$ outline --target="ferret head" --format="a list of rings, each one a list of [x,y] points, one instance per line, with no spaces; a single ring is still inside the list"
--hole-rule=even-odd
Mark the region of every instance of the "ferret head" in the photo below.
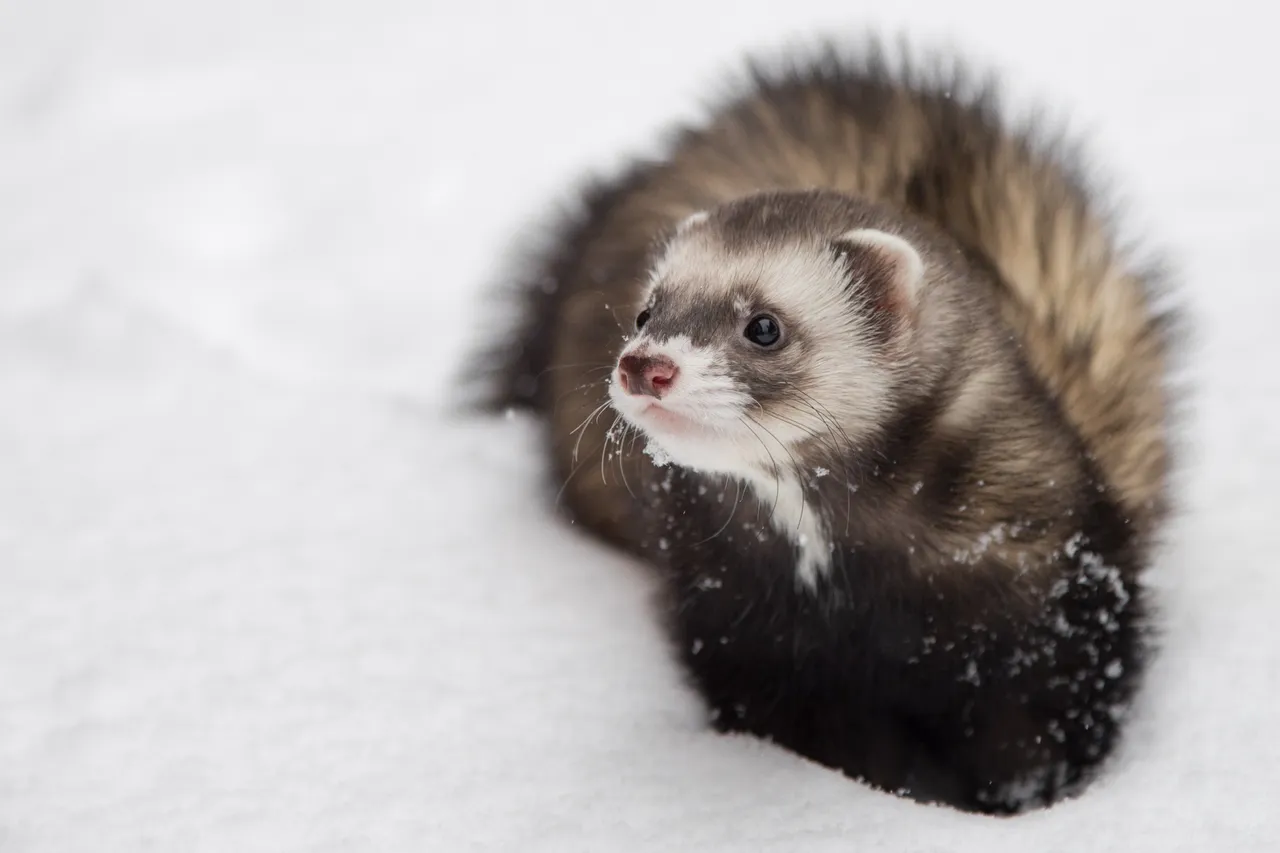
[[[749,197],[687,218],[657,254],[635,320],[636,331],[620,354],[609,388],[614,408],[680,465],[697,470],[739,475],[772,474],[797,462],[807,447],[839,448],[845,454],[882,427],[900,402],[902,386],[912,377],[927,268],[915,245],[866,203],[829,193],[769,193]]]

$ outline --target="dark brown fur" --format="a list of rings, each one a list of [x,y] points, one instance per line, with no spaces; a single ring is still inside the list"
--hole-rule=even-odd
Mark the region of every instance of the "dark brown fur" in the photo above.
[[[517,333],[489,364],[498,379],[494,406],[527,406],[546,417],[554,479],[563,506],[587,529],[662,566],[669,581],[667,603],[682,657],[722,727],[755,732],[880,786],[977,810],[1003,811],[1051,801],[1082,783],[1110,751],[1142,665],[1142,599],[1137,581],[1168,505],[1167,315],[1156,312],[1155,272],[1135,269],[1113,235],[1107,214],[1061,146],[1012,129],[1001,119],[992,87],[973,85],[960,71],[930,76],[886,64],[873,46],[860,59],[832,53],[778,71],[752,70],[748,85],[703,127],[680,130],[662,157],[585,190],[579,214],[568,218],[529,266]],[[652,252],[684,217],[766,191],[803,208],[790,218],[797,230],[825,204],[862,225],[879,218],[906,234],[943,281],[926,345],[927,380],[897,395],[892,415],[873,439],[855,448],[830,437],[801,449],[805,470],[819,466],[834,473],[809,484],[839,546],[831,576],[815,595],[792,584],[793,548],[761,522],[761,503],[722,479],[658,467],[611,429],[604,384],[637,312]],[[720,233],[757,249],[763,231],[751,222],[723,220]],[[864,307],[893,322],[884,305]]]

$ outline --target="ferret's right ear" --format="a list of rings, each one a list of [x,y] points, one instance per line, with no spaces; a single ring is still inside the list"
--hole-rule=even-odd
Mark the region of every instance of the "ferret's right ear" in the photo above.
[[[855,229],[831,241],[830,248],[847,273],[851,288],[868,301],[874,311],[908,324],[914,323],[924,280],[924,263],[916,249],[902,237],[874,229]]]

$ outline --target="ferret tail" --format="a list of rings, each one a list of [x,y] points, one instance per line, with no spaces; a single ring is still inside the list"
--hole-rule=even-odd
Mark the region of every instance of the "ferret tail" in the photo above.
[[[1170,432],[1174,403],[1170,360],[1172,335],[1183,326],[1179,312],[1170,302],[1169,276],[1161,264],[1142,260],[1119,240],[1113,213],[1101,193],[1089,186],[1076,165],[1077,157],[1061,144],[1003,130],[993,113],[979,106],[960,136],[949,141],[965,153],[936,160],[963,163],[965,178],[933,201],[944,208],[934,213],[996,266],[1004,286],[1004,316],[1015,328],[1031,367],[1057,399],[1064,414],[1079,432],[1130,519],[1140,530],[1150,531],[1168,511],[1168,484],[1171,463]]]

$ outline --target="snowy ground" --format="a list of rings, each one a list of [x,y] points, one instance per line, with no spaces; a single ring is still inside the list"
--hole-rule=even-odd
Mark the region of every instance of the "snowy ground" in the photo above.
[[[0,851],[572,850],[1255,851],[1280,849],[1280,588],[1276,476],[1280,447],[1275,224],[1280,221],[1280,61],[1260,5],[973,2],[902,2],[890,13],[841,2],[648,3],[624,17],[600,3],[223,2],[35,0],[0,5]],[[662,648],[637,568],[551,522],[537,495],[528,424],[469,422],[452,415],[445,385],[501,249],[570,175],[644,144],[661,120],[684,113],[738,50],[833,25],[856,28],[871,22],[965,45],[1078,119],[1094,150],[1181,264],[1200,327],[1184,521],[1156,579],[1166,591],[1170,639],[1124,756],[1084,799],[1003,823],[896,801],[771,747],[709,734]]]

